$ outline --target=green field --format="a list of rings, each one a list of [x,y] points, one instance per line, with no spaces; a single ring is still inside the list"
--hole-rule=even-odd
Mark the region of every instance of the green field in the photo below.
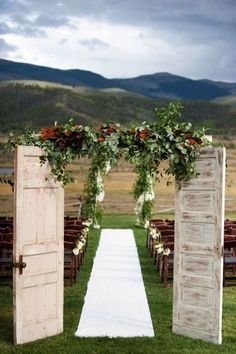
[[[0,353],[35,353],[44,354],[53,352],[56,353],[66,353],[70,354],[77,353],[123,354],[138,353],[142,354],[159,353],[184,353],[188,354],[223,353],[236,353],[236,287],[230,287],[224,288],[223,321],[223,344],[219,346],[201,341],[175,335],[171,332],[172,314],[172,287],[165,288],[160,284],[159,276],[145,247],[146,233],[143,229],[134,228],[135,235],[146,291],[151,313],[155,334],[154,338],[80,338],[75,337],[74,334],[77,327],[83,304],[83,301],[92,266],[93,260],[99,239],[100,231],[91,229],[89,246],[83,266],[78,278],[77,284],[72,288],[65,288],[64,327],[64,333],[60,335],[37,341],[33,343],[13,347],[12,342],[12,292],[10,288],[4,287],[0,287]],[[111,215],[106,215],[103,220],[102,228],[133,228],[134,220],[133,216]],[[163,217],[170,216],[162,214]]]

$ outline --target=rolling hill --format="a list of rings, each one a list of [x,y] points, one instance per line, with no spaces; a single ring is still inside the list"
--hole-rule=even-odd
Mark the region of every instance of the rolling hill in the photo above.
[[[157,73],[150,75],[143,75],[135,78],[123,79],[108,79],[98,74],[92,72],[77,69],[69,70],[63,70],[29,64],[25,63],[21,63],[0,59],[0,81],[32,80],[59,83],[65,85],[90,87],[96,89],[103,89],[112,88],[123,89],[144,96],[154,98],[181,99],[188,100],[211,100],[219,97],[228,96],[235,93],[236,88],[236,84],[217,82],[206,80],[194,80],[168,73]]]
[[[128,92],[122,89],[111,88],[109,89],[95,89],[48,83],[46,82],[24,81],[20,83],[8,82],[2,82],[0,85],[0,133],[4,134],[10,131],[16,131],[21,132],[28,128],[37,130],[44,126],[52,125],[56,121],[62,123],[73,117],[77,123],[96,127],[101,123],[105,121],[112,121],[127,125],[131,123],[137,124],[145,120],[152,121],[156,118],[154,114],[155,107],[159,108],[168,103],[170,100],[149,98]],[[236,131],[236,111],[229,106],[212,103],[205,101],[188,101],[183,101],[184,105],[182,120],[192,122],[195,128],[203,126],[210,128],[209,134],[216,130],[220,132]]]

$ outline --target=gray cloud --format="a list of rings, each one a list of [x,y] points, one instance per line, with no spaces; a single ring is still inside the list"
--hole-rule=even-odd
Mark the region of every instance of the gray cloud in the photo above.
[[[90,50],[102,49],[106,49],[110,47],[110,45],[96,38],[89,38],[91,39],[87,39],[79,40],[79,44],[83,46],[88,48]]]
[[[85,18],[91,21],[99,21],[121,26],[126,25],[140,29],[140,40],[144,45],[145,50],[148,50],[148,45],[145,46],[145,41],[159,39],[173,47],[173,52],[179,51],[181,46],[183,53],[182,61],[189,67],[189,61],[193,59],[192,70],[192,76],[199,77],[208,76],[217,79],[236,80],[235,64],[236,52],[235,42],[236,24],[236,0],[230,0],[145,0],[60,0],[56,1],[40,0],[0,0],[0,14],[8,17],[13,22],[14,26],[4,20],[0,27],[0,33],[4,34],[11,33],[17,33],[26,36],[41,36],[45,35],[46,28],[52,27],[71,26],[70,17],[81,19]],[[90,49],[107,48],[108,44],[104,42],[99,38],[92,38],[79,40],[79,44]],[[188,55],[195,51],[195,57]],[[175,72],[175,62],[171,71]],[[186,74],[191,76],[191,72],[186,70]],[[182,73],[184,76],[184,65],[182,65]],[[162,53],[157,54],[160,58]],[[162,66],[165,67],[165,61]]]
[[[36,26],[43,27],[56,27],[67,26],[71,26],[69,23],[69,19],[65,17],[56,17],[40,14],[42,15],[38,16],[34,22],[35,27]]]
[[[3,57],[7,57],[9,52],[12,52],[16,50],[17,48],[13,45],[8,44],[4,39],[0,38],[0,55]]]
[[[0,23],[0,34],[4,35],[5,34],[15,34],[22,35],[26,37],[45,37],[46,35],[45,33],[40,27],[36,26],[26,19],[24,20],[19,20],[20,18],[18,15],[18,22],[14,22],[13,25],[9,26],[8,24],[4,22]]]
[[[0,3],[0,13],[5,15],[22,14],[23,14],[29,11],[29,8],[27,4],[19,0],[1,0]]]
[[[69,41],[65,38],[62,38],[59,42],[60,45],[62,45],[68,42]]]
[[[151,24],[168,20],[172,22],[173,20],[194,21],[204,21],[220,23],[235,23],[236,8],[236,4],[234,0],[197,0],[148,0],[90,0],[86,1],[82,0],[63,0],[56,2],[48,2],[48,0],[31,0],[29,3],[29,8],[34,9],[40,12],[47,7],[47,13],[51,14],[77,16],[82,17],[82,16],[107,19],[113,22],[131,24],[131,23],[140,24]]]
[[[61,19],[61,23],[68,23],[65,16],[72,16],[80,18],[86,17],[97,21],[104,20],[112,23],[138,26],[145,27],[154,31],[164,31],[185,36],[188,41],[193,35],[193,39],[199,41],[208,39],[218,39],[219,35],[227,40],[233,39],[236,28],[236,1],[232,0],[207,0],[177,0],[112,0],[61,0],[57,2],[45,0],[28,0],[28,12],[37,11],[40,15],[38,25],[42,25],[45,19],[48,26],[50,22],[57,24]],[[45,12],[47,8],[47,16],[43,15]]]
[[[12,31],[10,27],[5,23],[1,22],[3,23],[0,23],[0,34],[3,34],[1,35],[5,34],[12,33]]]

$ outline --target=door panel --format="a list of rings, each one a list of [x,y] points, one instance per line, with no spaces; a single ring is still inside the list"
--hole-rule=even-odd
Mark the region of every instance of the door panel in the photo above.
[[[63,332],[63,262],[64,210],[64,192],[62,186],[50,174],[50,165],[40,165],[41,148],[18,146],[15,161],[15,218],[13,256],[13,261],[18,262],[21,254],[26,265],[21,275],[18,268],[14,268],[13,273],[14,295],[14,344],[24,343]]]
[[[222,294],[223,272],[223,256],[222,252],[224,231],[224,198],[225,176],[225,152],[224,148],[205,148],[201,150],[201,154],[196,163],[196,170],[200,175],[188,182],[176,182],[176,209],[175,242],[174,277],[173,322],[173,333],[180,334],[201,339],[219,344],[222,342]]]

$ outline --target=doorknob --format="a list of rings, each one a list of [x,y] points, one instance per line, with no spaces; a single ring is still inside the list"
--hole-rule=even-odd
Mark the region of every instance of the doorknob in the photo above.
[[[27,263],[23,262],[23,255],[20,255],[19,258],[19,262],[13,262],[12,266],[16,268],[19,268],[19,274],[23,274],[23,268],[26,268],[26,264]]]

